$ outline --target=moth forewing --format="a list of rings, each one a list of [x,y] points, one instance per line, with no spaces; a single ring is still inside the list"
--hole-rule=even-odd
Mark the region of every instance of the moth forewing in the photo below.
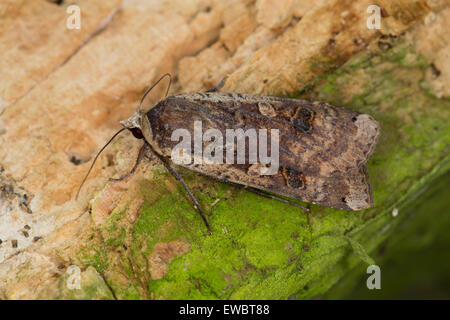
[[[372,117],[347,109],[320,102],[301,100],[239,94],[214,92],[206,93],[183,94],[169,97],[161,101],[145,115],[149,122],[144,121],[146,139],[157,152],[170,159],[171,151],[178,142],[171,139],[173,131],[182,128],[187,130],[190,136],[195,137],[195,122],[201,122],[203,131],[216,130],[225,137],[229,130],[276,130],[280,132],[279,145],[279,169],[271,175],[255,174],[255,163],[228,163],[223,155],[224,161],[217,163],[195,161],[179,164],[187,168],[222,181],[235,183],[338,209],[359,210],[369,207],[372,203],[371,193],[364,165],[375,147],[380,131],[379,125]],[[207,149],[207,141],[202,141],[201,145],[202,149]]]
[[[253,170],[252,166],[220,164],[207,164],[195,165],[192,163],[188,165],[181,164],[181,166],[200,173],[222,182],[228,182],[250,187],[307,202],[337,209],[352,210],[360,210],[368,208],[372,205],[372,199],[367,175],[364,166],[352,172],[345,174],[341,172],[336,172],[332,177],[308,176],[296,171],[282,167],[275,175],[260,175],[258,171]]]
[[[247,127],[280,129],[280,146],[286,150],[280,156],[280,161],[294,168],[302,167],[302,171],[316,171],[320,169],[320,174],[328,176],[335,171],[349,171],[359,167],[366,162],[374,148],[380,131],[378,123],[369,116],[348,109],[337,107],[321,102],[273,97],[262,97],[239,94],[221,93],[196,93],[170,97],[165,101],[168,111],[160,115],[166,120],[171,122],[175,118],[186,119],[186,115],[199,118],[215,127],[230,128]],[[174,120],[180,125],[186,125]]]

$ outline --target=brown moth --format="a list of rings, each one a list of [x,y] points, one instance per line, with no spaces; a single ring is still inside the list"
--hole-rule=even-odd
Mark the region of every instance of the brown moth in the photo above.
[[[380,126],[371,116],[348,109],[331,105],[323,102],[314,102],[305,100],[243,94],[217,92],[218,88],[204,93],[181,94],[167,97],[159,102],[147,111],[139,110],[127,120],[121,122],[125,129],[130,130],[135,137],[145,140],[132,174],[147,150],[151,150],[182,183],[201,215],[209,231],[209,226],[199,204],[182,179],[170,165],[172,151],[179,141],[173,141],[172,135],[175,130],[183,128],[194,135],[194,121],[201,121],[203,132],[213,128],[225,136],[228,129],[277,129],[279,133],[279,170],[273,175],[261,175],[258,170],[261,165],[249,163],[247,157],[245,163],[236,164],[222,163],[188,163],[179,165],[224,182],[228,182],[332,208],[350,210],[361,210],[372,206],[372,197],[365,164],[375,148],[380,132]],[[202,141],[202,148],[207,147],[208,141]],[[250,147],[247,142],[245,146],[247,152]],[[274,196],[270,196],[279,200],[284,200]]]

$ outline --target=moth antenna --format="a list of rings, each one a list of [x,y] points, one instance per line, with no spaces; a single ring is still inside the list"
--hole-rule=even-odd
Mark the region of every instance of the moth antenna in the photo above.
[[[113,140],[113,139],[123,131],[127,129],[128,128],[122,128],[111,137],[109,141],[105,144],[97,154],[94,159],[89,169],[80,186],[77,192],[75,200],[76,199],[77,199],[81,190],[81,189],[88,177],[95,163],[99,156],[102,152]]]
[[[142,110],[141,109],[141,105],[143,102],[145,98],[150,92],[161,80],[167,76],[169,77],[169,83],[168,87],[166,91],[165,97],[167,97],[171,84],[172,80],[171,75],[168,73],[166,73],[154,84],[146,91],[142,97],[138,106],[138,111]]]

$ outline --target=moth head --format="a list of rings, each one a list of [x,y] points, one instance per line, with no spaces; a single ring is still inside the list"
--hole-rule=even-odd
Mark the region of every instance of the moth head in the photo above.
[[[124,128],[121,129],[113,135],[113,136],[101,149],[97,154],[94,159],[77,192],[76,197],[77,199],[82,187],[89,175],[97,159],[102,152],[114,139],[118,135],[122,132],[127,129],[132,133],[135,138],[140,139],[144,139],[151,144],[152,140],[152,132],[151,127],[149,121],[145,115],[147,113],[143,111],[142,112],[141,107],[142,103],[148,94],[163,78],[168,77],[169,79],[169,85],[166,91],[166,97],[169,90],[171,82],[171,78],[170,74],[166,73],[153,85],[147,90],[141,99],[138,106],[138,110],[132,116],[127,119],[120,122]]]
[[[143,133],[142,132],[142,124],[141,126],[143,112],[139,109],[137,112],[127,119],[119,122],[123,125],[123,127],[127,129],[132,133],[135,138],[139,139],[143,139],[144,137]]]

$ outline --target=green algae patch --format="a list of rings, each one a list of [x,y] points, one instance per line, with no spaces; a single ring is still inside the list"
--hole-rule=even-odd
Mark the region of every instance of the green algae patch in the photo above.
[[[449,171],[450,127],[450,101],[436,98],[424,84],[428,62],[399,40],[389,50],[368,51],[358,55],[330,74],[323,76],[311,86],[292,96],[329,102],[372,115],[381,124],[382,132],[377,148],[367,165],[375,205],[367,210],[356,212],[329,209],[311,204],[310,212],[253,194],[241,188],[220,183],[185,170],[180,170],[205,211],[213,231],[209,237],[201,220],[180,184],[160,166],[155,169],[152,180],[142,179],[140,190],[144,200],[136,219],[130,222],[125,211],[114,211],[104,224],[93,231],[95,237],[80,256],[81,263],[95,268],[102,275],[118,299],[309,299],[325,293],[340,280],[352,273],[364,274],[364,268],[373,263],[372,254],[383,242],[394,234],[402,222],[413,218],[407,214],[392,216],[393,209],[406,213],[420,194],[434,181]]]

